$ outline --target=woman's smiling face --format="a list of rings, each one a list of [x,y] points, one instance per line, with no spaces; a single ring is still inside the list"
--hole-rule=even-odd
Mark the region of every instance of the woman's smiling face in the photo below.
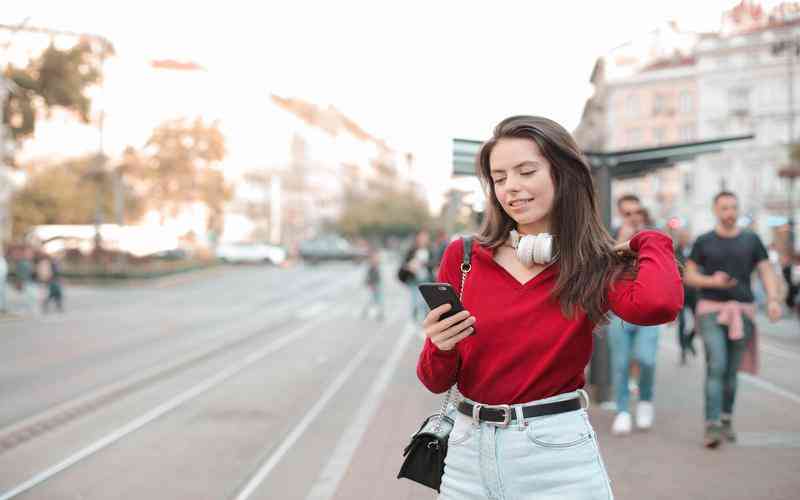
[[[494,193],[503,209],[517,224],[518,230],[526,235],[549,231],[551,211],[555,194],[555,188],[551,174],[551,164],[542,154],[537,144],[532,140],[524,138],[502,138],[494,145],[489,158],[491,181],[494,187]]]

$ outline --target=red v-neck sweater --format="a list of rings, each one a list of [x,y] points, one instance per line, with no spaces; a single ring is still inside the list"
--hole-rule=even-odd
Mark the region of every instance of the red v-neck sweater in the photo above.
[[[434,393],[441,393],[457,382],[459,391],[469,399],[486,404],[516,404],[528,402],[583,388],[585,382],[584,369],[591,357],[594,325],[582,310],[569,319],[561,313],[560,305],[549,297],[557,279],[558,265],[552,265],[523,285],[493,259],[493,251],[474,243],[471,270],[467,276],[463,297],[463,305],[476,318],[475,333],[460,342],[450,351],[439,350],[430,340],[426,340],[418,361],[417,374],[422,383]],[[608,303],[613,312],[628,322],[643,325],[656,325],[674,320],[683,304],[682,282],[675,262],[672,241],[667,235],[656,231],[642,231],[630,241],[630,248],[638,254],[639,269],[635,279],[618,280],[608,293]],[[460,265],[463,257],[463,243],[460,239],[447,246],[438,278],[459,290],[461,283]]]

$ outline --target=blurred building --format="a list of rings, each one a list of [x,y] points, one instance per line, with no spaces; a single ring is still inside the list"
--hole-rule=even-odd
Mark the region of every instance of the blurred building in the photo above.
[[[641,148],[754,133],[756,139],[728,147],[723,153],[704,156],[642,178],[616,180],[613,187],[614,199],[625,191],[638,194],[659,223],[676,216],[695,234],[709,229],[715,224],[709,201],[720,189],[729,189],[740,195],[742,211],[767,241],[772,241],[771,227],[786,219],[788,200],[786,186],[776,173],[788,161],[787,142],[795,135],[797,99],[790,99],[797,83],[795,49],[777,50],[781,42],[792,41],[800,46],[800,20],[796,4],[784,4],[767,13],[757,2],[744,1],[723,14],[720,31],[712,33],[681,32],[674,22],[660,27],[642,39],[625,43],[598,60],[590,78],[596,90],[585,106],[582,121],[574,133],[585,150],[610,151]]]
[[[108,168],[123,161],[127,146],[142,151],[154,129],[167,120],[202,118],[205,123],[217,122],[225,138],[226,157],[218,166],[235,195],[225,209],[222,236],[207,231],[210,213],[202,203],[184,204],[171,211],[148,210],[142,221],[128,221],[168,227],[179,236],[192,235],[200,245],[222,240],[268,240],[289,244],[322,231],[327,223],[338,217],[348,196],[358,196],[380,184],[398,187],[414,185],[409,173],[415,158],[409,153],[397,150],[333,106],[323,106],[300,99],[271,95],[266,83],[247,79],[232,79],[230,71],[212,71],[199,62],[172,57],[168,54],[130,54],[123,49],[105,62],[103,86],[89,89],[92,105],[91,124],[82,123],[69,113],[58,110],[37,120],[35,140],[25,140],[14,153],[22,171],[28,163],[50,163],[104,149]],[[24,33],[9,34],[0,31],[0,44],[9,39],[8,61],[23,66],[52,42],[62,49],[74,45],[74,37]],[[0,164],[0,224],[10,193]],[[104,222],[114,221],[114,214],[101,214]]]
[[[395,150],[384,141],[366,131],[355,121],[333,106],[321,106],[299,98],[288,98],[272,94],[261,117],[267,125],[262,133],[271,137],[271,147],[265,150],[260,163],[247,168],[235,179],[236,194],[226,215],[226,233],[222,238],[229,240],[252,239],[267,239],[290,246],[323,232],[340,216],[348,200],[369,194],[372,189],[383,186],[396,188],[413,186],[411,174],[414,158],[412,154]]]

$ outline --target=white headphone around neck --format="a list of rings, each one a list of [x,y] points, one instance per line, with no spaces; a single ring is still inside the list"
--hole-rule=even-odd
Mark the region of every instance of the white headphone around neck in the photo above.
[[[510,230],[510,237],[511,246],[515,248],[517,256],[523,265],[530,266],[534,263],[537,264],[546,264],[550,263],[553,257],[552,252],[552,236],[548,233],[541,233],[534,235],[522,235],[515,230]]]

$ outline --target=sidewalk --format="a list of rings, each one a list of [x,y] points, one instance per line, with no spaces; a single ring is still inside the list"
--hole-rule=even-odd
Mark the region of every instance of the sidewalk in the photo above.
[[[705,500],[762,499],[797,499],[800,488],[797,465],[800,461],[800,419],[787,417],[800,411],[800,398],[794,402],[741,380],[737,404],[736,425],[740,438],[739,444],[725,446],[717,450],[707,450],[702,445],[703,422],[702,409],[704,362],[699,356],[683,367],[679,366],[674,328],[664,328],[657,367],[656,404],[656,421],[653,430],[617,438],[609,434],[613,413],[594,405],[589,411],[596,431],[617,499],[701,499]],[[335,498],[341,500],[360,498],[380,498],[388,500],[434,499],[437,495],[433,491],[406,480],[395,479],[402,460],[402,450],[424,416],[436,412],[440,398],[427,393],[417,380],[415,373],[416,360],[421,341],[415,340],[407,351],[378,412],[372,420]]]
[[[774,323],[770,322],[765,313],[760,310],[756,316],[756,324],[759,332],[767,335],[785,340],[792,340],[800,342],[800,320],[796,316],[786,315]]]

